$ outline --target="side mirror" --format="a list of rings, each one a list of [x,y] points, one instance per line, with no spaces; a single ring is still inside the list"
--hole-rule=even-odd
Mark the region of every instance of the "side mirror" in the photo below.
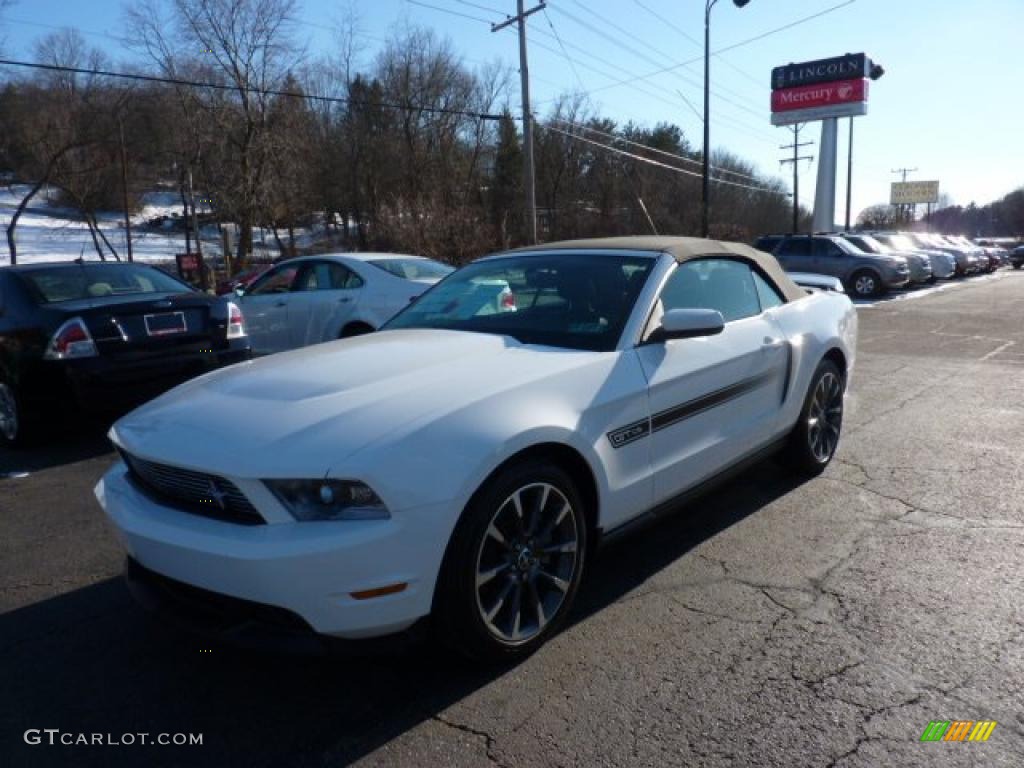
[[[650,340],[657,342],[675,339],[683,339],[709,336],[721,333],[724,329],[725,321],[720,311],[709,309],[673,309],[665,313],[662,318],[661,325],[650,335]]]
[[[234,292],[236,296],[241,297],[245,294],[245,288],[242,284],[235,287]]]

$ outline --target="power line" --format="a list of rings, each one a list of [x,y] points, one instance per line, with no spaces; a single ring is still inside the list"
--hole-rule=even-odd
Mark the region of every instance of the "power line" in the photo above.
[[[699,48],[702,48],[702,42],[691,35],[672,21],[650,7],[640,0],[633,0],[633,2],[662,23]],[[737,66],[719,54],[713,53],[717,60],[729,67],[750,81],[761,87],[764,86],[763,78],[758,78]]]
[[[189,80],[95,69],[52,65],[4,59],[0,59],[0,65],[30,68],[33,69],[123,79],[153,83],[158,83],[239,93],[245,93],[338,103],[356,106],[367,106],[411,112],[421,112],[431,114],[445,114],[487,120],[501,120],[503,115],[492,114],[468,110],[412,104],[397,104],[386,102],[367,102],[346,97],[315,95],[293,92]]]
[[[663,168],[681,174],[697,178],[702,178],[702,174],[684,169],[592,140],[574,133],[549,126],[548,130],[565,136],[600,148],[612,153],[627,157],[636,161]],[[714,177],[711,182],[760,192],[778,195],[783,193],[763,186],[755,186],[726,180]]]
[[[555,10],[579,25],[632,55],[656,66],[660,66],[663,62],[621,41],[621,36],[625,36],[640,43],[665,59],[672,59],[630,33],[620,28],[615,29],[616,35],[612,35],[600,29],[593,24],[577,17],[560,6],[552,6]],[[745,105],[732,100],[713,90],[712,95],[719,99],[728,103],[759,118],[763,116],[763,111],[756,111]],[[690,85],[702,89],[703,85],[687,78],[676,70],[693,62],[679,64],[666,70]],[[587,12],[598,17],[602,23],[608,24],[608,21],[591,10],[581,6]],[[611,86],[605,86],[597,90],[603,90]],[[721,86],[717,86],[717,90],[722,90]]]
[[[545,7],[543,11],[544,17],[557,41],[559,46],[575,77],[582,91],[585,91],[585,86],[576,67],[574,62],[567,52],[560,36],[555,28],[553,23]]]
[[[696,165],[702,165],[702,162],[682,155],[646,145],[615,134],[600,130],[586,125],[573,123],[569,121],[553,118],[553,121],[574,128],[579,128],[593,134],[600,135],[613,140],[680,161]],[[731,170],[720,166],[711,166],[712,169],[720,173],[733,175],[755,181],[761,181],[758,177],[753,175]]]
[[[766,144],[775,144],[775,140],[770,138],[758,128],[730,116],[717,118],[725,127]],[[636,76],[621,67],[617,68],[620,72],[624,72],[631,77],[625,80],[616,80],[617,76],[568,56],[568,60],[576,65],[615,82],[608,86],[582,91],[579,95],[589,95],[616,85],[646,78],[646,76]],[[417,0],[405,0],[407,2],[436,11],[489,24],[494,23],[488,20]],[[636,90],[673,108],[678,107],[675,102],[637,86],[633,86]],[[578,51],[587,56],[607,63],[604,59],[579,46],[563,42],[563,48],[570,48]],[[558,56],[563,56],[564,52],[535,40],[531,44]],[[541,29],[535,29],[533,33],[555,40],[553,35]],[[535,103],[539,105],[554,103],[558,99],[553,98]],[[662,86],[651,83],[650,86],[670,94],[672,93]],[[720,98],[716,92],[716,98]]]
[[[658,61],[646,56],[647,60],[657,66],[666,61],[674,61],[674,57],[660,49],[655,47],[647,40],[641,38],[620,26],[615,25],[607,18],[577,0],[570,0],[575,4],[606,27],[611,27],[615,34],[614,38],[604,37],[619,45],[618,38],[623,35],[642,46],[642,50],[648,50],[657,55],[663,61]],[[740,99],[745,99],[749,97],[723,86],[718,83],[713,90],[730,93]],[[699,89],[703,90],[703,83],[696,82],[685,77],[679,72],[674,72],[675,75],[689,84]],[[718,93],[714,93],[716,97],[723,98]]]
[[[599,91],[612,87],[622,81],[618,75],[610,74],[605,70],[569,57],[570,59],[583,68],[596,73],[614,83],[585,91],[580,95],[591,95]],[[761,133],[761,129],[740,121],[736,118],[730,116],[726,118],[732,120],[736,125],[731,127],[752,136],[759,141],[769,144],[774,144],[776,140],[767,138],[767,134]],[[650,97],[658,100],[674,108],[678,107],[676,102],[651,92],[636,84],[633,88]],[[588,57],[599,60],[603,64],[607,64],[606,60],[588,50],[567,42],[566,47],[576,50]],[[678,95],[665,87],[655,83],[645,83],[645,87],[656,89],[672,96]],[[534,45],[558,55],[559,51],[534,40]],[[618,65],[617,70],[628,75],[633,75],[627,70]],[[535,33],[550,38],[550,34],[538,29]],[[552,98],[537,104],[546,104],[553,103],[556,99]],[[632,80],[642,79],[639,75]]]
[[[769,36],[807,22],[840,9],[857,1],[855,0],[846,0],[841,3],[811,15],[792,22],[711,52],[711,55],[718,55],[763,39]],[[628,79],[605,86],[597,90],[603,90],[609,88],[633,83],[639,80],[644,80],[691,65],[702,60],[702,56],[695,58]]]
[[[409,4],[431,9],[447,13],[451,15],[456,16],[475,21],[488,24],[492,23],[491,20],[446,8],[441,7],[417,0],[404,0]]]
[[[468,0],[455,0],[457,3],[480,10],[494,13],[500,16],[507,16],[506,12],[491,6],[482,5]]]

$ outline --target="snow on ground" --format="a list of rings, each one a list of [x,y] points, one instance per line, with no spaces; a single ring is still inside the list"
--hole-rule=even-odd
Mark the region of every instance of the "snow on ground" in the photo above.
[[[19,220],[16,232],[19,263],[66,260],[81,257],[88,259],[98,258],[86,224],[74,210],[60,207],[56,202],[57,191],[43,188],[33,199]],[[185,250],[184,232],[167,229],[153,230],[143,226],[155,217],[180,215],[182,210],[177,191],[156,190],[143,195],[144,208],[132,216],[132,242],[134,258],[140,261],[165,261],[174,259],[174,254]],[[123,260],[126,251],[123,216],[120,212],[100,212],[97,217],[100,227]],[[0,188],[0,226],[5,230],[15,209],[28,189],[24,184]],[[206,255],[221,255],[216,227],[203,227],[203,248]],[[9,264],[10,258],[5,239],[0,241],[0,266]],[[199,212],[208,211],[210,207],[196,201]]]
[[[58,206],[56,190],[45,188],[35,196],[19,219],[16,236],[19,263],[67,260],[77,258],[98,259],[88,227],[75,210]],[[142,195],[143,208],[131,216],[133,256],[137,261],[160,262],[173,261],[175,253],[185,252],[184,231],[176,228],[173,219],[180,219],[182,208],[178,190],[172,187],[160,187]],[[4,232],[12,215],[29,187],[25,185],[13,184],[0,188],[0,266],[9,265],[10,259]],[[123,260],[126,253],[123,213],[118,212],[99,212],[96,217],[100,227]],[[254,257],[270,260],[280,254],[272,233],[258,228],[254,233],[255,240]],[[221,256],[220,236],[216,225],[207,225],[201,228],[204,255],[208,258]],[[327,234],[319,227],[296,230],[296,245],[300,248],[307,248],[322,240]],[[197,191],[196,200],[199,213],[208,213],[211,207]],[[149,223],[160,216],[168,219],[162,226],[150,227]],[[282,240],[287,241],[286,232],[279,231]]]

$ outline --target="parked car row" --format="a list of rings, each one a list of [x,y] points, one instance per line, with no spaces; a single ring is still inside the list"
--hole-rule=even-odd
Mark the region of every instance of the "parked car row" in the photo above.
[[[259,267],[241,276],[231,294],[208,296],[158,268],[136,263],[65,262],[21,265],[0,269],[0,444],[19,447],[49,423],[84,414],[108,417],[118,415],[199,374],[252,357],[374,331],[453,268],[427,258],[393,254],[365,253],[310,256]],[[508,285],[481,287],[480,301],[493,303],[496,311],[508,310]]]
[[[992,272],[1012,261],[1004,248],[978,246],[964,237],[926,233],[878,231],[874,232],[819,233],[807,235],[768,235],[758,238],[754,245],[757,249],[772,253],[788,272],[830,275],[841,280],[848,293],[858,298],[874,298],[890,290],[922,285],[969,275]]]

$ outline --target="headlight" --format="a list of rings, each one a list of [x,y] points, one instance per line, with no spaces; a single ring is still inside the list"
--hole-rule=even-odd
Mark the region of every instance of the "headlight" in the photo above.
[[[284,480],[264,480],[265,484],[298,521],[361,520],[387,519],[391,516],[383,503],[373,490],[363,483],[356,481],[328,479],[309,480],[305,479],[288,479]]]

